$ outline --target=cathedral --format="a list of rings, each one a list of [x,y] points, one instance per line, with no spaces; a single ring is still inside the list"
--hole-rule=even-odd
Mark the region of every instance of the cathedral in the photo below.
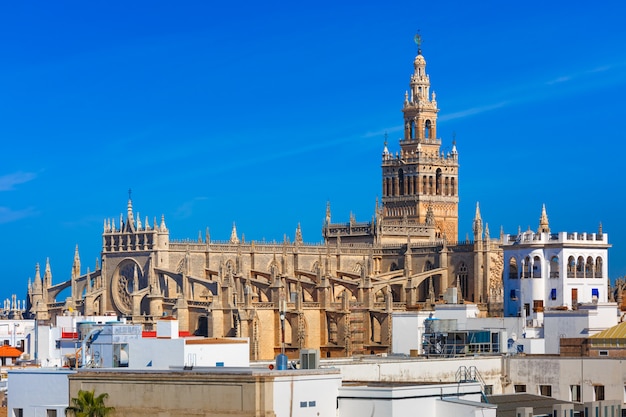
[[[42,322],[54,322],[56,316],[68,314],[117,316],[151,331],[162,316],[176,316],[181,331],[211,337],[234,336],[250,338],[251,360],[270,360],[284,348],[288,357],[297,358],[301,348],[319,349],[323,358],[391,352],[391,318],[393,312],[433,309],[435,304],[444,302],[475,303],[485,315],[502,315],[502,287],[503,257],[500,237],[491,240],[487,224],[483,225],[478,204],[473,224],[473,240],[458,239],[459,157],[454,141],[450,152],[443,153],[437,131],[438,106],[418,39],[418,50],[402,110],[404,130],[397,152],[391,152],[385,140],[381,163],[382,195],[370,222],[358,222],[351,216],[348,223],[332,223],[330,204],[326,209],[322,243],[305,243],[299,226],[293,238],[280,243],[248,242],[239,236],[234,225],[229,241],[212,241],[209,235],[182,241],[171,240],[164,216],[152,223],[137,218],[130,197],[125,215],[104,221],[101,256],[94,270],[83,272],[77,248],[70,279],[53,285],[50,265],[46,264],[43,273],[37,265],[34,281],[28,287],[28,308],[31,315]],[[64,301],[56,301],[61,292],[70,294]]]

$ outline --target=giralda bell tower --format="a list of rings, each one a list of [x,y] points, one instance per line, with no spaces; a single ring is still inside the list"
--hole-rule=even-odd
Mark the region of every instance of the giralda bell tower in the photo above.
[[[435,228],[434,238],[445,238],[450,242],[458,241],[458,155],[454,141],[451,150],[444,153],[441,149],[441,139],[437,138],[437,116],[439,111],[435,93],[430,91],[430,81],[426,71],[426,61],[422,55],[420,35],[416,35],[415,39],[418,46],[418,51],[414,63],[414,71],[410,80],[410,91],[406,91],[403,109],[404,119],[404,135],[400,142],[400,151],[394,155],[388,151],[386,143],[383,154],[382,169],[383,182],[382,199],[382,221],[387,226],[396,225],[407,230],[416,230],[422,225]]]

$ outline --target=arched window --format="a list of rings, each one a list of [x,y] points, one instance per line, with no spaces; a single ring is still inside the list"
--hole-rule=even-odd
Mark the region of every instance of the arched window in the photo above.
[[[429,184],[428,189],[429,187],[428,194],[432,195],[434,190],[433,177],[431,176],[429,176],[428,179]]]
[[[557,256],[553,256],[550,261],[550,278],[559,278],[559,259]]]
[[[411,139],[415,139],[416,135],[415,122],[413,119],[410,123],[410,137]]]
[[[542,276],[542,270],[541,259],[538,255],[533,258],[533,265],[532,274],[533,278],[541,278]]]
[[[434,264],[429,260],[427,260],[424,266],[424,271],[428,271],[434,269]]]
[[[568,259],[567,270],[567,277],[570,278],[574,278],[575,276],[576,262],[574,257],[572,256],[571,255]]]
[[[329,344],[336,344],[338,341],[338,328],[336,320],[334,320],[329,316],[327,316],[328,339]]]
[[[463,261],[459,266],[459,281],[460,289],[463,299],[469,299],[469,284],[468,269],[466,264]]]
[[[509,279],[518,279],[519,275],[518,276],[518,271],[517,262],[515,258],[511,257],[509,261]]]
[[[442,172],[441,168],[438,168],[436,172],[436,184],[435,182],[436,190],[436,195],[441,195],[442,193]]]
[[[456,194],[456,182],[454,177],[452,178],[451,179],[451,185],[450,194],[451,196],[455,196]]]
[[[597,257],[595,263],[595,277],[598,278],[602,278],[603,276],[603,260],[601,257]]]
[[[446,177],[444,181],[444,195],[449,195],[449,177]]]
[[[583,278],[584,276],[584,259],[581,255],[579,258],[578,256],[576,271],[576,277],[579,278]]]
[[[585,277],[588,278],[593,278],[594,276],[594,261],[590,255],[587,259],[585,267]]]
[[[398,194],[400,195],[404,195],[405,184],[405,180],[404,173],[402,169],[401,168],[398,172],[399,186]]]
[[[429,138],[430,140],[432,133],[432,124],[430,120],[426,120],[425,123],[425,138]]]
[[[380,323],[377,318],[373,315],[370,315],[371,329],[371,335],[370,339],[372,343],[381,343],[381,327]]]
[[[530,257],[528,256],[527,255],[523,261],[522,270],[522,278],[530,278]]]
[[[421,192],[422,194],[426,194],[428,193],[427,188],[427,177],[425,176],[423,176],[422,181],[422,187]]]

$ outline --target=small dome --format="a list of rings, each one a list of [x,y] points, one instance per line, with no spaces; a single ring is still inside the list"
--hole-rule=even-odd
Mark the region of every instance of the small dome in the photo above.
[[[414,61],[414,66],[416,67],[421,66],[425,66],[426,64],[425,58],[420,54],[418,55],[417,55]]]

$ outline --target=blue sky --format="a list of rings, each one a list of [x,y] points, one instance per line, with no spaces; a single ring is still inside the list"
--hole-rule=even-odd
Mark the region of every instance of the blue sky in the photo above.
[[[385,132],[389,133],[390,150],[397,151],[402,122],[401,109],[416,50],[412,36],[420,29],[428,72],[441,110],[437,132],[448,150],[455,132],[460,161],[460,237],[470,234],[476,201],[493,236],[537,226],[542,204],[546,203],[552,231],[596,232],[601,221],[610,238],[609,270],[611,278],[626,275],[626,239],[624,175],[626,116],[626,31],[623,24],[626,6],[617,0],[591,4],[582,2],[393,2],[234,2],[31,2],[5,3],[0,11],[0,136],[3,150],[0,154],[0,297],[24,296],[29,277],[50,257],[54,283],[69,279],[75,246],[79,246],[84,273],[100,255],[103,221],[125,211],[129,187],[141,219],[165,216],[172,239],[195,238],[208,227],[213,240],[228,240],[233,221],[248,240],[292,238],[299,222],[306,242],[320,242],[326,202],[330,200],[333,221],[347,221],[351,212],[361,221],[370,221],[376,198],[381,195],[380,164]]]

